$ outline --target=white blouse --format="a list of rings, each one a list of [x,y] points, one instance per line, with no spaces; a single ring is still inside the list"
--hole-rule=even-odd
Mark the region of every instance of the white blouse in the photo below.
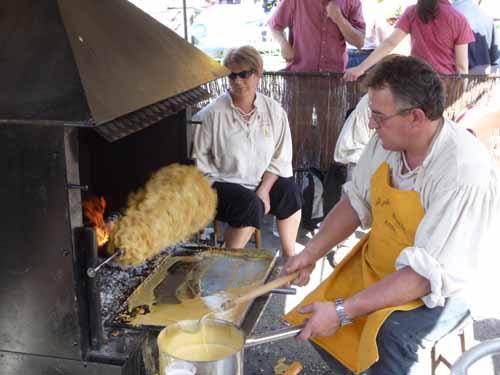
[[[473,135],[449,120],[445,120],[422,165],[407,173],[402,173],[402,153],[384,150],[377,134],[373,137],[367,146],[353,174],[353,180],[344,184],[344,189],[364,228],[371,226],[370,181],[372,175],[384,160],[390,165],[392,185],[399,189],[419,192],[425,214],[417,229],[414,245],[403,249],[396,261],[396,270],[408,266],[431,282],[431,292],[421,299],[430,308],[443,305],[446,297],[459,295],[466,299],[474,317],[490,317],[500,313],[500,298],[496,292],[500,279],[500,244],[495,239],[496,230],[500,230],[500,169],[485,147]]]
[[[239,184],[254,190],[259,184],[263,175],[267,171],[281,177],[289,177],[293,176],[292,161],[292,143],[289,125],[286,113],[278,102],[258,92],[254,103],[255,111],[247,119],[233,103],[230,94],[226,92],[194,116],[193,120],[203,122],[195,128],[192,156],[198,168],[213,182],[227,182]]]
[[[353,111],[350,114],[346,120],[342,128],[337,141],[334,154],[334,161],[344,164],[356,164],[359,160],[364,149],[375,132],[375,130],[369,128],[369,98],[367,93],[360,100]]]

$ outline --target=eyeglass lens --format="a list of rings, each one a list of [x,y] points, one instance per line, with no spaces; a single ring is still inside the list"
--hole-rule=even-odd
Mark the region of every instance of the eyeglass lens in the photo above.
[[[229,79],[234,80],[238,77],[245,79],[249,77],[253,74],[253,71],[251,70],[245,70],[237,73],[233,72],[232,71],[229,75]]]

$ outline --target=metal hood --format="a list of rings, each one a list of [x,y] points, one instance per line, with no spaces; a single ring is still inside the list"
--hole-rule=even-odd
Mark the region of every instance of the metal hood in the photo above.
[[[2,50],[0,61],[0,78],[2,85],[0,92],[0,123],[78,126],[95,126],[100,133],[111,141],[138,130],[206,97],[207,93],[198,86],[228,74],[225,68],[157,21],[126,0],[2,0],[0,6],[0,43]]]

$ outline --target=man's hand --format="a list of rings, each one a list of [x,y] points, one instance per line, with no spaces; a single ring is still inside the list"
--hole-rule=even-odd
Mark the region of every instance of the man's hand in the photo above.
[[[281,52],[282,56],[285,60],[288,63],[292,63],[294,60],[295,53],[293,47],[289,44],[291,43],[285,42],[287,43],[283,43],[281,47]]]
[[[365,71],[361,68],[358,66],[351,68],[346,70],[344,74],[343,79],[348,82],[352,81],[356,81],[359,77],[365,73]]]
[[[290,43],[285,36],[284,31],[282,30],[275,29],[271,29],[271,33],[272,37],[280,46],[282,56],[286,61],[288,63],[292,63],[294,59],[295,53],[293,48]]]
[[[303,250],[300,254],[290,257],[285,264],[281,272],[281,275],[287,275],[297,271],[301,270],[298,277],[292,283],[299,286],[304,286],[309,282],[311,270],[307,270],[310,266],[314,266],[316,259],[307,252],[308,251]]]
[[[300,340],[306,340],[311,337],[324,336],[329,336],[335,333],[340,325],[339,319],[335,307],[335,303],[331,302],[318,302],[305,306],[299,309],[300,314],[313,314],[307,321],[306,325],[297,337]]]
[[[270,211],[270,199],[269,192],[265,190],[261,189],[259,189],[256,191],[256,195],[261,199],[264,204],[265,215],[266,214]]]
[[[335,1],[331,1],[327,4],[326,9],[326,11],[328,16],[333,22],[338,23],[343,17],[343,15],[340,9],[340,8]]]

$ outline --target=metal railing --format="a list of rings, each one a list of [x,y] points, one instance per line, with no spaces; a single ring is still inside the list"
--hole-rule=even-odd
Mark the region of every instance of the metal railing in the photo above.
[[[480,343],[471,348],[462,354],[452,367],[450,375],[467,375],[469,367],[475,363],[479,360],[489,355],[500,353],[500,338],[489,340]]]

